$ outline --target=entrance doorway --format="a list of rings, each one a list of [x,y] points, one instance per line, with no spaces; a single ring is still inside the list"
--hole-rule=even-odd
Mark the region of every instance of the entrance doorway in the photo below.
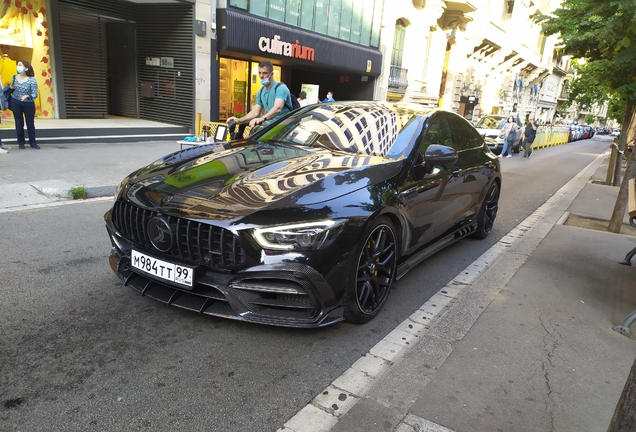
[[[107,49],[107,115],[138,118],[139,114],[138,105],[136,58],[136,37],[135,24],[126,22],[105,22]]]

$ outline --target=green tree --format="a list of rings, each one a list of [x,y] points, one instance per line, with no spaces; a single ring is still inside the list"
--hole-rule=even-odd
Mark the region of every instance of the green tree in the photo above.
[[[543,32],[548,35],[560,34],[563,52],[576,58],[585,59],[585,65],[582,71],[581,78],[585,75],[585,79],[596,82],[609,94],[625,100],[624,114],[621,123],[623,127],[619,147],[623,152],[636,127],[636,118],[633,113],[636,99],[636,2],[632,0],[610,0],[602,2],[597,0],[566,0],[550,16],[542,15],[535,17],[537,21],[542,23]],[[621,185],[608,230],[619,233],[626,207],[628,191],[628,179],[636,176],[636,164],[632,155],[628,164],[625,178]],[[614,174],[614,185],[620,182],[621,163],[619,161]]]

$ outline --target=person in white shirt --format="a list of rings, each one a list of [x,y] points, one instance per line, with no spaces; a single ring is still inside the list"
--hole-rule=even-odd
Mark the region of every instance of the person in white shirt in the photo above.
[[[309,101],[307,99],[307,95],[305,91],[301,91],[299,94],[298,101],[301,107],[303,107],[309,105]]]

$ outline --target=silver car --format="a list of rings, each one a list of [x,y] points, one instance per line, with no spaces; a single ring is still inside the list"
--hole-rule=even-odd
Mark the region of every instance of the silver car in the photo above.
[[[499,155],[503,149],[504,143],[504,139],[499,137],[504,126],[507,122],[509,115],[496,115],[487,115],[481,118],[475,127],[481,135],[487,138],[492,138],[492,140],[487,140],[487,144],[492,152]],[[512,152],[519,153],[523,140],[524,132],[522,124],[518,116],[513,115],[513,117],[518,126],[518,130],[514,133],[516,134],[515,139],[512,145]]]

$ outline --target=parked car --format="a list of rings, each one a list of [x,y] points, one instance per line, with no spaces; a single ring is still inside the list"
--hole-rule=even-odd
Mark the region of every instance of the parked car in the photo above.
[[[501,132],[508,119],[511,116],[499,115],[487,115],[482,117],[475,126],[479,133],[486,138],[491,138],[495,140],[495,144],[489,143],[490,150],[497,155],[501,154],[504,144],[504,139],[500,138]],[[513,116],[519,128],[516,132],[515,139],[513,143],[512,150],[515,153],[519,153],[523,140],[524,128],[518,116]]]
[[[383,309],[394,281],[436,251],[468,236],[484,239],[491,231],[496,218],[502,178],[499,162],[472,125],[459,115],[441,110],[425,111],[421,106],[370,102],[337,102],[303,107],[245,139],[192,147],[170,154],[130,174],[117,188],[114,206],[104,216],[111,243],[110,266],[126,285],[155,300],[208,315],[266,324],[300,327],[318,327],[344,320],[360,324],[371,320]]]
[[[594,130],[591,126],[587,125],[583,125],[582,127],[583,133],[582,139],[588,139],[592,138],[594,134]]]
[[[568,142],[572,142],[576,140],[577,131],[575,125],[569,125],[569,131]]]

